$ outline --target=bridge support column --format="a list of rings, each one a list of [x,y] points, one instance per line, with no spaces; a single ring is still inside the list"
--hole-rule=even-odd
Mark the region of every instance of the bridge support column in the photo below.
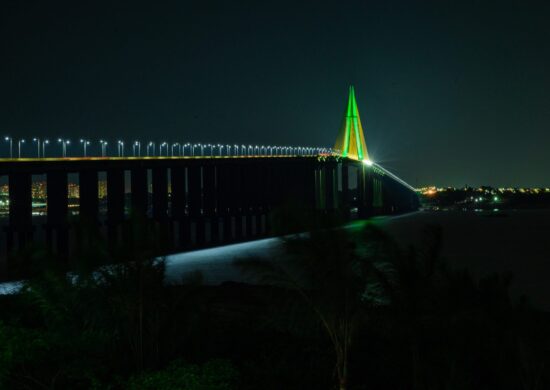
[[[167,172],[166,168],[153,168],[152,173],[152,187],[153,195],[152,193],[153,218],[157,221],[166,221],[168,214],[168,179]]]
[[[132,243],[132,245],[140,245],[136,242],[141,239],[140,233],[141,229],[145,229],[146,232],[150,226],[150,222],[146,220],[148,207],[147,171],[147,169],[141,166],[130,168],[130,185],[131,189],[130,198],[130,225],[126,224],[122,224],[122,235],[124,242]]]
[[[365,173],[365,166],[357,164],[357,198],[358,218],[367,218],[366,207],[366,199],[365,184],[366,180]]]
[[[204,214],[209,220],[210,242],[213,243],[218,243],[220,238],[219,225],[219,220],[217,212],[217,201],[216,178],[216,166],[211,162],[203,167],[203,204]]]
[[[273,230],[272,222],[272,213],[275,208],[275,175],[274,161],[272,159],[266,160],[264,172],[265,194],[265,228],[266,234],[271,234]]]
[[[242,188],[241,197],[241,202],[245,223],[244,238],[250,239],[253,235],[254,213],[254,193],[256,184],[254,174],[254,165],[255,161],[244,161],[241,166],[241,184]]]
[[[195,162],[188,167],[188,181],[189,203],[189,213],[191,220],[195,226],[195,241],[196,245],[200,246],[204,245],[205,239],[205,231],[204,220],[202,210],[202,187],[201,183],[202,179],[202,167]]]
[[[131,213],[141,218],[145,218],[147,214],[148,202],[147,175],[147,169],[140,167],[138,168],[133,168],[130,173],[131,177]]]
[[[256,234],[259,236],[263,236],[267,233],[266,229],[267,219],[267,212],[269,208],[268,203],[267,183],[268,177],[266,162],[263,158],[258,164],[256,173],[257,177],[257,184],[256,182],[257,192],[256,194],[257,198],[257,215]],[[266,224],[263,222],[266,221]]]
[[[63,171],[53,171],[47,173],[47,217],[46,232],[47,240],[52,249],[67,257],[69,248],[68,233],[68,180],[67,173]]]
[[[80,228],[74,231],[77,243],[81,245],[80,249],[85,251],[90,247],[97,245],[97,239],[101,236],[99,210],[98,171],[94,170],[84,170],[79,172],[79,197],[80,195],[79,220]],[[73,244],[68,245],[73,249]]]
[[[98,204],[98,172],[94,170],[79,171],[80,219],[88,223],[97,224],[99,211]]]
[[[342,211],[343,216],[346,221],[350,219],[350,204],[349,179],[349,167],[346,162],[342,162],[341,167],[342,192],[341,197],[339,204]]]
[[[161,239],[160,246],[161,248],[165,248],[170,244],[170,240],[166,240],[170,235],[170,230],[168,226],[168,172],[166,167],[156,167],[152,169],[152,198],[153,218],[158,228],[158,234]]]
[[[32,241],[33,232],[32,221],[32,178],[31,173],[17,173],[9,174],[9,224],[7,228],[7,251],[9,252],[21,249],[30,242]]]
[[[371,188],[372,188],[371,195],[372,193],[372,199],[373,214],[379,214],[383,213],[384,201],[382,183],[380,177],[373,175],[371,182],[372,184]]]
[[[189,221],[186,214],[186,170],[185,166],[179,166],[171,168],[171,196],[172,218],[174,223],[178,225],[176,241],[177,242],[176,246],[179,248],[184,248],[190,246],[190,230]]]
[[[244,193],[243,188],[242,161],[237,161],[231,167],[232,171],[231,196],[232,209],[234,218],[235,230],[235,241],[240,241],[244,238],[243,219],[243,214],[245,211],[243,199],[243,195]]]
[[[316,209],[316,200],[317,196],[316,191],[316,166],[314,162],[309,160],[302,160],[299,165],[300,175],[300,179],[299,179],[301,191],[301,199],[305,208],[312,210]]]
[[[373,187],[373,183],[374,175],[372,167],[364,167],[365,171],[365,213],[368,218],[374,215],[374,208]]]
[[[326,182],[325,188],[326,192],[326,207],[327,211],[334,211],[336,208],[336,192],[337,188],[336,183],[336,164],[332,162],[327,162],[325,166]]]
[[[357,186],[358,194],[358,210],[359,218],[368,218],[374,215],[373,202],[373,181],[372,168],[369,167],[363,164],[358,166],[358,176],[357,178],[358,182]]]
[[[315,168],[315,188],[316,198],[315,205],[317,210],[326,210],[326,176],[325,171],[322,166],[318,165]]]
[[[124,219],[124,207],[125,203],[124,184],[124,171],[121,169],[112,169],[107,171],[107,218],[108,240],[109,244],[112,250],[121,241],[121,226]]]
[[[217,166],[217,188],[217,210],[218,214],[221,218],[223,233],[223,242],[229,242],[232,238],[232,218],[230,213],[231,199],[231,161],[223,160]]]

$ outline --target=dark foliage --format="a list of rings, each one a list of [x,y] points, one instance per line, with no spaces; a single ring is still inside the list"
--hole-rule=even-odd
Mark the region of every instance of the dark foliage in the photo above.
[[[191,390],[266,389],[331,389],[335,384],[350,389],[542,389],[550,387],[550,316],[531,307],[526,299],[515,303],[508,297],[511,275],[491,275],[478,280],[464,270],[450,269],[438,252],[443,239],[439,227],[427,227],[424,242],[416,248],[401,248],[385,233],[370,222],[355,230],[340,228],[338,218],[311,215],[294,223],[312,233],[288,237],[286,257],[256,264],[255,272],[263,274],[263,286],[228,283],[218,286],[202,286],[199,277],[176,286],[164,284],[164,260],[151,260],[157,240],[155,228],[137,220],[128,226],[126,245],[110,256],[99,241],[88,238],[69,262],[72,272],[46,249],[30,250],[24,255],[34,263],[33,275],[20,295],[0,297],[0,389],[182,389]]]

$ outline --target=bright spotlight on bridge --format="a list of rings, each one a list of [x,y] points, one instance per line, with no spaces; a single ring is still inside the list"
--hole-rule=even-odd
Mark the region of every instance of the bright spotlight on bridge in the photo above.
[[[361,161],[363,162],[363,163],[368,166],[372,166],[373,164],[373,162],[372,161],[368,159],[365,159]]]

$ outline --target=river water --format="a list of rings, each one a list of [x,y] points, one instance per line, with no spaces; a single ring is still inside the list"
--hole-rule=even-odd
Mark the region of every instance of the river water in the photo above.
[[[453,268],[466,268],[477,277],[482,277],[488,274],[510,272],[514,275],[510,295],[516,300],[524,293],[536,307],[550,311],[550,210],[514,210],[502,212],[422,211],[398,216],[376,217],[371,220],[392,235],[403,248],[412,245],[418,246],[422,241],[424,228],[429,225],[441,226],[443,234],[441,254]],[[256,257],[265,259],[280,258],[283,251],[282,239],[271,238],[171,255],[166,257],[166,277],[168,283],[178,283],[187,275],[200,270],[205,284],[219,284],[227,281],[246,282],[253,282],[252,277],[244,275],[232,264],[236,258]],[[0,288],[0,293],[12,290],[13,284],[2,284]]]

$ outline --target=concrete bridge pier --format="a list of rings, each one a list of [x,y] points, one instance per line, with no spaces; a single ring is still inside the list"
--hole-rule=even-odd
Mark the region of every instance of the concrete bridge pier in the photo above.
[[[243,197],[242,201],[243,203],[243,211],[245,222],[245,232],[244,237],[247,239],[253,238],[255,234],[254,225],[256,225],[257,213],[257,199],[255,199],[258,181],[257,172],[257,167],[255,164],[251,164],[248,160],[243,163],[242,175]]]
[[[145,218],[147,216],[148,204],[147,172],[147,169],[143,167],[139,167],[131,169],[130,174],[131,196],[131,208],[130,213],[141,219]]]
[[[381,178],[377,176],[373,176],[372,181],[372,206],[374,214],[382,214],[384,211],[384,201],[383,186]]]
[[[275,159],[270,163],[268,178],[269,185],[268,189],[269,193],[269,198],[270,210],[276,210],[276,206],[284,206],[286,201],[286,192],[289,186],[288,180],[286,180],[286,173],[285,164],[280,159]],[[280,227],[278,226],[274,226],[275,220],[275,213],[270,216],[272,217],[268,224],[269,231],[272,233]]]
[[[45,226],[46,232],[46,240],[51,249],[62,257],[67,258],[69,251],[69,237],[68,214],[68,176],[66,172],[62,171],[52,171],[47,173],[47,222]]]
[[[210,243],[214,244],[219,243],[220,236],[219,221],[217,210],[217,200],[216,177],[216,167],[212,162],[203,166],[202,170],[203,174],[203,214],[202,218],[204,227],[208,230]]]
[[[258,198],[257,207],[258,212],[257,221],[257,236],[263,236],[267,235],[267,224],[269,208],[269,200],[267,186],[268,172],[266,164],[266,159],[260,161],[257,168],[257,180],[256,193]]]
[[[358,167],[357,180],[358,213],[359,218],[366,218],[370,217],[374,215],[373,202],[373,179],[372,168],[363,164]]]
[[[325,162],[324,170],[325,180],[325,200],[326,198],[325,210],[329,211],[333,211],[337,209],[336,201],[337,199],[337,183],[336,168],[337,166],[335,161]]]
[[[95,170],[84,170],[79,172],[79,180],[80,212],[80,219],[86,223],[97,225],[99,221],[98,182],[98,172]]]
[[[221,221],[222,234],[220,239],[225,243],[230,242],[232,237],[232,220],[230,210],[231,204],[230,199],[231,187],[230,189],[231,181],[231,170],[227,164],[221,164],[217,167],[216,176],[217,209],[218,216]]]
[[[365,216],[369,217],[374,215],[373,200],[373,187],[374,173],[371,167],[362,167],[365,171],[365,193],[364,197],[365,201]]]
[[[190,245],[189,221],[186,214],[186,168],[182,165],[172,167],[171,172],[171,215],[174,227],[174,231],[177,232],[174,238],[175,242],[175,247],[183,249]]]
[[[301,163],[302,169],[301,175],[302,177],[301,181],[302,195],[303,203],[306,208],[311,209],[315,208],[316,195],[315,190],[315,176],[316,164],[308,160],[306,160]]]
[[[114,168],[107,171],[107,219],[106,223],[107,227],[107,234],[109,246],[112,249],[116,248],[122,241],[122,226],[125,215],[125,196],[124,191],[125,185],[124,180],[125,178],[123,169]]]
[[[94,169],[86,169],[78,172],[79,190],[79,229],[72,229],[69,242],[69,251],[76,248],[74,244],[78,243],[84,246],[80,249],[84,250],[91,245],[97,245],[96,239],[102,236],[101,231],[99,209],[98,170]],[[48,190],[49,188],[49,180],[48,182]]]
[[[232,180],[231,187],[231,194],[232,210],[234,226],[234,237],[235,241],[242,241],[244,237],[245,233],[243,226],[243,213],[245,212],[243,204],[243,192],[242,187],[244,179],[243,178],[242,166],[240,162],[235,162],[232,166],[232,172],[231,176]]]
[[[8,253],[24,248],[28,243],[32,242],[34,229],[32,223],[32,178],[31,173],[23,172],[9,174],[9,200],[10,204],[9,211],[9,223],[6,229],[6,249]]]
[[[160,166],[152,169],[152,206],[153,220],[156,226],[159,237],[159,244],[161,248],[168,248],[171,242],[170,230],[168,222],[168,172],[166,167]]]
[[[323,168],[320,164],[315,167],[314,175],[315,173],[315,210],[324,210],[326,207],[326,195],[325,186],[326,176]]]
[[[202,166],[197,163],[193,163],[188,168],[189,203],[189,214],[192,227],[194,227],[195,237],[194,244],[197,246],[202,246],[205,242],[205,230],[202,205]]]
[[[349,188],[349,165],[345,162],[341,162],[341,178],[342,188],[341,197],[339,201],[339,208],[341,209],[343,217],[346,221],[350,219],[351,215],[350,212],[351,204],[351,200]]]

